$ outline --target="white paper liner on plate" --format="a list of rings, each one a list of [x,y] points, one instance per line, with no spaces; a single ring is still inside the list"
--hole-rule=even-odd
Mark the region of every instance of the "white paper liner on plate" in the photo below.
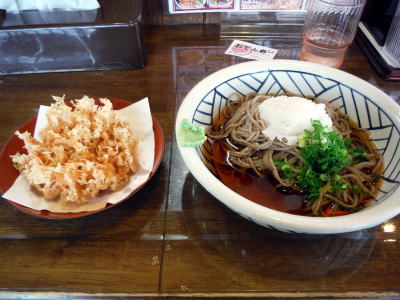
[[[154,138],[153,125],[148,98],[144,99],[117,111],[116,114],[125,120],[138,138],[138,154],[139,168],[137,172],[131,176],[127,185],[117,191],[111,192],[105,192],[93,199],[90,199],[87,204],[76,206],[68,206],[62,205],[60,201],[46,199],[38,193],[34,191],[26,179],[20,175],[9,190],[2,196],[5,198],[21,205],[37,210],[47,210],[51,212],[63,213],[89,211],[97,210],[105,207],[108,203],[115,204],[129,196],[133,191],[146,182],[153,168],[155,147]],[[39,131],[47,125],[46,111],[49,107],[45,106],[40,106],[34,134],[36,139]]]

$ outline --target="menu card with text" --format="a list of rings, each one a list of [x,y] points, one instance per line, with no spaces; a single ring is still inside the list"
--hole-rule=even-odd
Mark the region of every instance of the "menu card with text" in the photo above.
[[[211,12],[259,11],[294,11],[305,10],[307,0],[168,0],[169,13],[188,13]]]

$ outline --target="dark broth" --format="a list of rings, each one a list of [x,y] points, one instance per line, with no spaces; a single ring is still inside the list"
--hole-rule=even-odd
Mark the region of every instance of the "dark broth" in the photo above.
[[[258,176],[251,171],[240,171],[229,164],[227,151],[223,141],[216,140],[212,142],[211,146],[215,169],[220,180],[228,187],[242,196],[256,203],[269,208],[280,211],[298,215],[310,215],[310,212],[305,210],[307,201],[305,196],[291,190],[279,189],[276,188],[277,183],[272,175]],[[369,148],[377,149],[374,143],[370,141],[369,133],[362,130],[358,130],[354,122],[349,122],[354,129],[353,136],[357,136],[362,142],[366,149]],[[382,179],[375,184],[381,186]],[[378,173],[382,174],[383,164],[381,169]],[[362,204],[366,205],[367,203]]]
[[[227,162],[227,153],[221,141],[214,141],[212,148],[212,154],[214,158],[214,166],[219,177],[222,182],[231,189],[242,196],[256,203],[269,208],[284,212],[303,215],[306,214],[303,210],[307,201],[304,196],[290,192],[276,189],[276,182],[272,176],[266,176],[260,177],[250,172],[242,172],[227,164],[221,162]]]

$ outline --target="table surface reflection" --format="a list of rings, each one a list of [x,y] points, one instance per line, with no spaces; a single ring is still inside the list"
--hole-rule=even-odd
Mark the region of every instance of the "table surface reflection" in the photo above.
[[[50,95],[64,95],[68,98],[77,98],[83,95],[124,99],[133,102],[148,96],[152,112],[162,126],[166,141],[164,158],[158,171],[149,183],[129,200],[107,211],[79,219],[58,221],[41,219],[21,213],[4,200],[0,202],[0,298],[23,297],[29,295],[32,299],[49,297],[84,298],[152,297],[161,296],[249,297],[266,296],[281,298],[355,298],[378,297],[393,298],[400,297],[400,218],[395,218],[377,227],[352,233],[333,235],[287,234],[261,227],[235,214],[210,195],[191,175],[180,156],[173,135],[175,114],[186,93],[201,79],[221,68],[244,60],[223,54],[228,42],[219,39],[218,26],[187,26],[182,27],[151,27],[144,30],[148,57],[148,66],[141,70],[79,72],[6,76],[0,77],[0,145],[4,144],[17,128],[36,114],[39,105],[51,103]],[[396,101],[400,101],[400,83],[384,81],[375,72],[357,45],[353,44],[347,53],[342,69],[364,79],[380,88]],[[282,47],[279,58],[298,58],[298,49]]]

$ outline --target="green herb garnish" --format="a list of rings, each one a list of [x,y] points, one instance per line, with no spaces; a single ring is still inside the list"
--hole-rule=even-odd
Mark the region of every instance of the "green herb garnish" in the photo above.
[[[378,182],[380,180],[381,176],[379,174],[375,173],[371,173],[370,175],[371,179],[375,182]]]
[[[345,143],[348,149],[350,157],[353,162],[354,163],[358,163],[368,161],[368,157],[364,147],[362,146],[356,146],[355,148],[351,148],[351,139],[346,139]]]
[[[305,130],[303,134],[299,137],[300,156],[304,158],[304,165],[295,168],[283,161],[275,161],[276,165],[280,168],[283,179],[284,178],[294,179],[295,184],[302,189],[308,192],[308,199],[314,200],[319,198],[323,187],[329,183],[329,191],[333,191],[340,192],[348,188],[348,184],[344,182],[339,174],[342,168],[350,163],[353,156],[362,156],[365,151],[357,148],[352,150],[348,141],[344,141],[342,136],[333,131],[327,126],[323,126],[319,120],[312,120],[313,131]]]
[[[349,153],[342,136],[333,131],[327,126],[323,126],[319,120],[312,120],[313,131],[305,130],[299,140],[300,154],[304,159],[304,165],[299,175],[297,182],[298,186],[310,192],[310,198],[314,199],[319,197],[321,187],[327,182],[332,181],[332,188],[339,190],[344,188],[343,183],[338,175],[340,171],[345,165],[350,163]]]
[[[292,165],[284,161],[276,160],[274,160],[274,163],[281,169],[282,175],[285,178],[290,179],[294,179],[298,173],[298,167]]]

